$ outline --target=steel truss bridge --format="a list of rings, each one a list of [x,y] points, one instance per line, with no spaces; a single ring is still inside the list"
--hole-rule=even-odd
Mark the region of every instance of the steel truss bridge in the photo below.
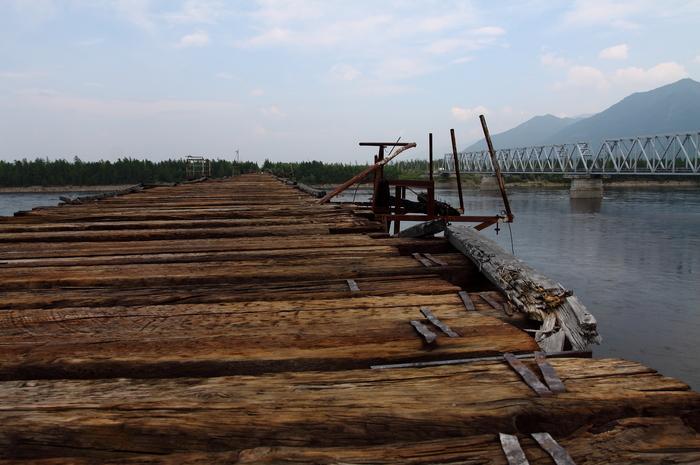
[[[689,133],[642,136],[632,138],[606,139],[596,154],[592,153],[588,143],[578,143],[502,149],[496,150],[496,155],[501,171],[505,174],[554,174],[579,175],[700,175],[700,131]],[[489,151],[458,152],[459,172],[470,173],[490,174],[494,172]],[[444,154],[442,172],[454,173],[454,154]]]

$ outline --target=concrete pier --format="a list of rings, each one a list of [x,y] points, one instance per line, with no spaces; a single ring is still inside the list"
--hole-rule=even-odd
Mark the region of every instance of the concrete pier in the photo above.
[[[602,198],[603,194],[603,183],[601,178],[581,177],[575,177],[571,179],[570,194],[570,198]]]

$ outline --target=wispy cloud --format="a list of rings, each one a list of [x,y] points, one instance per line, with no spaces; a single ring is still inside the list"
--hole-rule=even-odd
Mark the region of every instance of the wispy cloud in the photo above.
[[[191,47],[200,47],[208,45],[210,41],[208,33],[204,31],[197,31],[192,33],[185,35],[180,39],[177,45],[182,48]]]
[[[342,63],[338,63],[340,64],[333,65],[329,71],[329,75],[333,80],[342,81],[352,81],[360,77],[362,73],[357,69],[350,65]]]
[[[562,90],[574,88],[586,88],[604,91],[613,88],[626,92],[645,90],[661,85],[671,83],[688,76],[687,70],[681,65],[675,62],[663,62],[648,68],[633,67],[619,68],[609,73],[605,73],[599,69],[591,66],[577,65],[568,68],[566,79],[555,84],[555,89]]]
[[[477,117],[482,114],[488,114],[488,109],[481,105],[471,108],[467,108],[463,107],[455,106],[451,108],[451,113],[454,118],[460,121],[466,121]]]
[[[613,46],[604,49],[600,51],[599,56],[600,58],[610,60],[622,60],[627,59],[628,55],[629,48],[627,44],[621,44]]]

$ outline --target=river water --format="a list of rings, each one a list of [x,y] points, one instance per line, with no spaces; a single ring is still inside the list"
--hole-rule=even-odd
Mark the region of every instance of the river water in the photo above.
[[[607,189],[603,200],[571,200],[566,189],[527,189],[509,188],[509,195],[515,218],[512,228],[513,247],[517,256],[574,291],[598,320],[603,343],[593,351],[597,357],[611,356],[640,361],[664,374],[682,379],[696,389],[700,389],[700,230],[700,190]],[[0,194],[0,215],[10,215],[15,211],[41,205],[56,205],[60,193],[46,194]],[[465,190],[465,206],[468,214],[494,214],[502,210],[500,195],[476,190]],[[497,236],[492,226],[483,232],[495,239],[508,251],[511,247],[508,226],[503,226]],[[451,187],[437,190],[437,197],[458,206],[456,190]],[[361,188],[356,200],[365,200],[369,192]],[[350,200],[354,193],[347,193],[340,200]]]

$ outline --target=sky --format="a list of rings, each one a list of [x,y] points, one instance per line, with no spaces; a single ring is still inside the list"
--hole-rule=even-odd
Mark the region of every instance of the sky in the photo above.
[[[192,155],[232,159],[237,149],[244,160],[369,162],[373,150],[357,147],[359,141],[396,140],[418,143],[405,158],[426,157],[428,132],[434,133],[436,156],[450,149],[449,129],[454,128],[461,148],[481,137],[478,115],[485,114],[492,134],[506,130],[538,114],[574,116],[599,112],[632,92],[648,90],[687,77],[700,79],[700,0],[472,1],[448,0],[326,1],[276,0],[242,1],[205,0],[0,0],[0,160],[42,157],[93,160],[133,157],[157,160]]]

